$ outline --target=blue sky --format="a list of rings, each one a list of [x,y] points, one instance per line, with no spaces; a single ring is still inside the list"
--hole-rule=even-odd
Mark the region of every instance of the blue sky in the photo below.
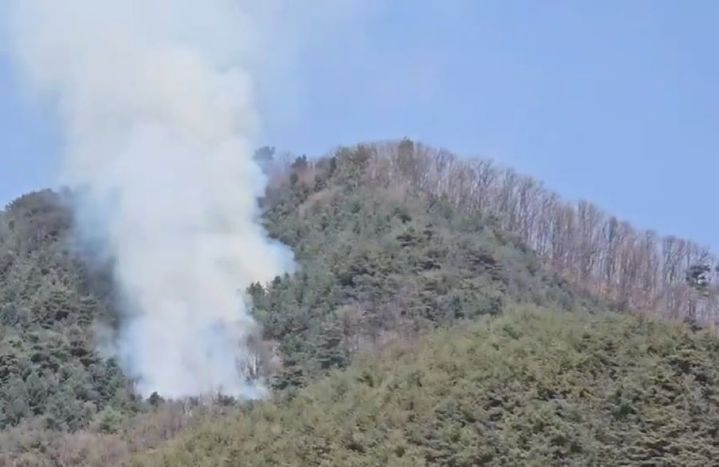
[[[266,129],[263,142],[297,152],[322,153],[337,145],[407,136],[464,154],[488,156],[534,176],[569,199],[588,199],[641,227],[691,238],[719,249],[719,218],[713,211],[715,178],[719,168],[719,60],[715,49],[719,41],[719,2],[695,0],[691,2],[651,0],[560,1],[392,0],[363,16],[353,32],[305,47],[285,85],[262,90]],[[6,59],[0,56],[0,203],[33,188],[51,185],[61,143],[51,112],[26,100]]]

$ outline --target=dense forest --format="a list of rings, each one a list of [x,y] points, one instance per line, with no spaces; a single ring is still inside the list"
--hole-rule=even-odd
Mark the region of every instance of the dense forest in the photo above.
[[[363,355],[350,368],[310,386],[291,401],[265,404],[222,419],[200,424],[162,448],[135,458],[138,466],[180,465],[193,466],[239,465],[456,466],[497,465],[711,465],[719,454],[717,387],[719,380],[719,346],[714,336],[671,325],[610,314],[601,317],[536,310],[509,310],[504,316],[434,333],[431,337],[391,346],[379,355]]]
[[[0,459],[2,465],[244,465],[614,465],[624,462],[648,465],[702,465],[717,456],[717,367],[715,259],[708,251],[686,240],[639,231],[586,202],[570,205],[536,181],[484,160],[468,160],[406,140],[340,149],[324,158],[280,157],[267,147],[256,154],[271,180],[261,204],[268,233],[294,250],[297,272],[250,286],[246,294],[262,330],[254,344],[262,373],[274,391],[269,401],[249,404],[219,394],[204,400],[169,401],[157,394],[142,400],[103,343],[118,324],[110,266],[73,241],[72,194],[46,191],[24,195],[0,213]]]

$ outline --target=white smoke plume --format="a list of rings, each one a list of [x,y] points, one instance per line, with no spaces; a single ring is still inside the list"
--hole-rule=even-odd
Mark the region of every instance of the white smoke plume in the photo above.
[[[12,50],[32,89],[52,99],[58,110],[66,140],[61,182],[84,193],[84,202],[78,207],[84,235],[101,237],[115,261],[114,276],[126,302],[117,350],[129,374],[139,379],[139,391],[146,395],[155,392],[174,398],[218,392],[244,397],[260,397],[263,387],[249,382],[239,366],[249,355],[246,338],[256,327],[242,293],[251,282],[265,282],[293,267],[289,250],[269,240],[258,220],[257,197],[264,193],[265,179],[251,157],[259,125],[252,72],[268,62],[263,47],[270,43],[266,33],[276,12],[282,10],[281,2],[214,0],[24,0],[14,3],[10,13]]]

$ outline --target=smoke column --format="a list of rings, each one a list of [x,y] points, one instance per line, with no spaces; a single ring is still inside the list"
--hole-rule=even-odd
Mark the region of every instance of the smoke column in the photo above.
[[[264,193],[265,179],[251,158],[259,120],[253,98],[252,65],[257,62],[258,37],[254,24],[257,15],[265,15],[272,10],[258,2],[219,0],[134,0],[112,1],[84,0],[22,0],[14,3],[10,12],[12,52],[33,90],[54,102],[62,122],[66,145],[61,182],[82,193],[83,202],[77,208],[81,236],[101,239],[114,261],[114,276],[125,303],[116,349],[129,374],[139,379],[139,391],[146,395],[156,391],[167,397],[182,397],[220,391],[245,398],[262,396],[262,386],[249,382],[239,365],[251,355],[246,340],[256,327],[242,293],[252,281],[266,282],[292,267],[290,251],[269,240],[258,221],[257,197]]]

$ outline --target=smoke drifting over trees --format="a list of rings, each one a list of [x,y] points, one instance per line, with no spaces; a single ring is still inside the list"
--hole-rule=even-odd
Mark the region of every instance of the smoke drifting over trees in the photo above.
[[[261,388],[247,382],[246,361],[254,358],[246,342],[255,329],[242,292],[253,280],[267,281],[291,268],[291,252],[268,239],[258,221],[257,199],[264,191],[264,176],[252,158],[258,120],[250,65],[260,33],[254,27],[264,19],[262,2],[246,2],[241,6],[229,1],[164,0],[113,2],[88,0],[72,2],[16,2],[11,14],[13,51],[34,91],[55,99],[66,140],[62,182],[76,191],[77,234],[86,241],[101,245],[113,262],[113,274],[123,302],[121,324],[115,337],[116,352],[128,373],[139,380],[139,390],[147,395],[155,391],[174,398],[218,391],[250,398],[261,394]]]
[[[0,211],[0,465],[383,465],[578,464],[706,465],[719,456],[717,386],[719,382],[719,258],[691,241],[637,229],[586,201],[571,204],[536,180],[488,160],[464,158],[408,140],[346,146],[317,159],[260,148],[265,94],[288,79],[302,41],[318,38],[375,0],[71,0],[13,0],[0,7],[10,26],[9,46],[29,88],[56,108],[66,142],[60,182],[69,189],[25,194]]]

